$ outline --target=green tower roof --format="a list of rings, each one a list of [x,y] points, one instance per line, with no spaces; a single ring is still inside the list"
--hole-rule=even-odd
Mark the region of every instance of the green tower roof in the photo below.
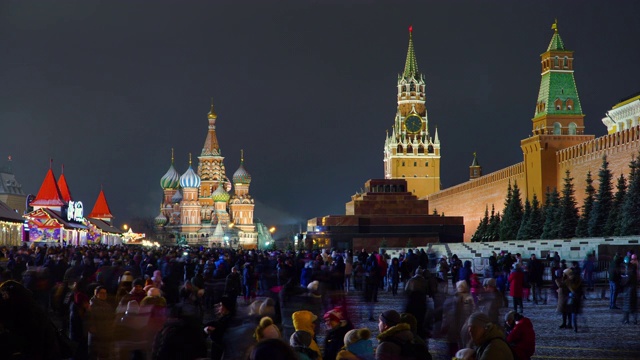
[[[554,32],[546,54],[542,54],[543,60],[549,58],[552,63],[557,62],[560,66],[553,66],[542,74],[537,103],[544,103],[544,107],[536,107],[535,118],[545,115],[582,115],[582,111],[574,76],[573,69],[563,66],[567,52],[559,35],[556,21],[552,26]],[[556,100],[560,100],[562,104],[559,109],[555,108]],[[570,109],[567,100],[571,100],[572,104]],[[562,53],[553,53],[557,51]]]
[[[562,40],[558,32],[557,22],[557,18],[555,22],[551,27],[554,31],[554,33],[547,49],[547,51],[560,50],[565,50],[563,41]]]
[[[405,78],[416,78],[419,73],[418,68],[417,60],[415,55],[413,42],[412,37],[412,32],[413,28],[411,25],[409,28],[409,43],[403,76]]]

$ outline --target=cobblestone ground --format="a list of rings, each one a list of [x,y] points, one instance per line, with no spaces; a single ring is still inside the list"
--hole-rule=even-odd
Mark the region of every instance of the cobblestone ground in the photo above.
[[[578,333],[568,329],[558,329],[562,319],[560,315],[556,313],[556,300],[549,295],[547,305],[536,305],[531,302],[524,302],[524,315],[532,320],[536,334],[536,352],[533,359],[640,359],[640,325],[633,325],[633,318],[630,325],[622,325],[622,310],[610,310],[608,297],[603,299],[601,289],[596,288],[595,292],[587,292],[583,312],[578,319]],[[347,296],[353,316],[354,327],[366,327],[372,330],[375,337],[379,333],[376,321],[369,321],[369,315],[359,292],[351,291]],[[380,291],[378,301],[375,305],[374,316],[377,320],[378,313],[392,308],[402,313],[404,305],[404,298],[401,290],[395,298],[390,292]],[[447,353],[447,343],[441,339],[429,339],[429,347],[434,359],[450,359]],[[503,308],[501,312],[502,318],[511,309]],[[618,299],[619,307],[622,299]],[[320,333],[319,338],[324,334]]]

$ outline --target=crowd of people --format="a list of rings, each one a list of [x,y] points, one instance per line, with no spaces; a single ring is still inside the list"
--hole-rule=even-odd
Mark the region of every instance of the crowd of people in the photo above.
[[[556,255],[548,258],[551,287],[544,287],[545,264],[533,254],[525,260],[520,254],[492,253],[486,273],[476,274],[470,261],[461,261],[457,256],[436,258],[423,250],[409,250],[393,257],[383,252],[314,250],[293,252],[217,249],[212,248],[116,246],[91,245],[59,247],[26,246],[1,249],[0,295],[0,359],[271,359],[396,359],[429,359],[428,338],[440,338],[448,342],[449,357],[461,359],[530,359],[535,351],[534,323],[525,316],[524,301],[546,305],[549,294],[557,299],[557,310],[563,320],[559,328],[577,330],[585,292],[594,289],[595,256],[589,256],[581,265],[575,260],[570,267]],[[622,257],[614,257],[608,270],[611,295],[610,309],[616,308],[616,297],[622,297],[623,323],[637,322],[637,257],[631,252]],[[380,290],[399,297],[398,309],[381,308],[377,304]],[[378,323],[378,334],[375,340],[371,329],[354,327],[362,317]],[[354,306],[351,291],[360,294],[365,306]],[[505,307],[514,309],[501,318],[500,311]],[[366,314],[357,313],[364,307]]]

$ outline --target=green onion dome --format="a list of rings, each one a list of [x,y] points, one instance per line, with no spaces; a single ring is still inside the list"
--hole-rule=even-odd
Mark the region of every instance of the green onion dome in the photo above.
[[[215,191],[211,194],[211,198],[212,198],[214,202],[228,202],[230,198],[230,194],[224,189],[224,185],[220,182],[219,184]]]

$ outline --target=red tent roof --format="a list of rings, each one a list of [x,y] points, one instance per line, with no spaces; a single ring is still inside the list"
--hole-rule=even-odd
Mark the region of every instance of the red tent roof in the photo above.
[[[91,212],[88,217],[93,218],[113,218],[113,215],[112,215],[104,194],[103,190],[101,189],[95,204]]]
[[[67,183],[66,178],[63,173],[62,173],[59,178],[57,184],[57,185],[62,196],[62,199],[67,203],[72,200],[72,197]]]
[[[49,169],[47,173],[39,191],[35,199],[31,202],[31,206],[61,206],[65,204],[64,200],[56,183],[54,175],[52,169]]]

